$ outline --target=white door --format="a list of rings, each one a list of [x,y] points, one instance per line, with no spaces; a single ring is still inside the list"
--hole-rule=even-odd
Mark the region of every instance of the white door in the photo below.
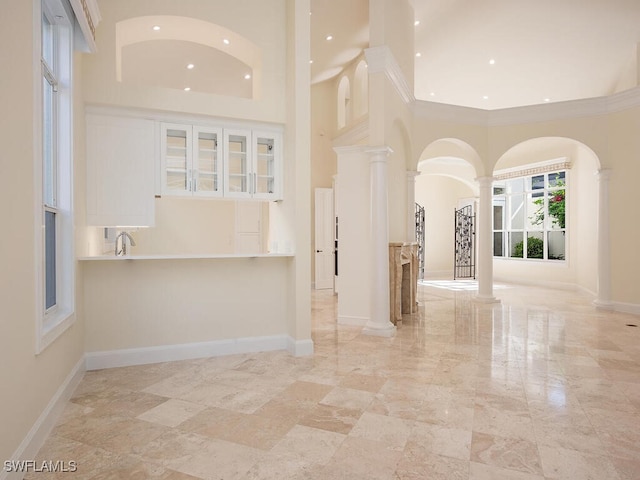
[[[334,272],[334,257],[333,253],[334,235],[333,189],[329,188],[315,188],[315,289],[328,289],[333,288]]]

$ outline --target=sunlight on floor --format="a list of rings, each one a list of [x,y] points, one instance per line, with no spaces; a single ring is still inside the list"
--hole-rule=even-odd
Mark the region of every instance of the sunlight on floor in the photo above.
[[[444,289],[458,291],[474,291],[478,289],[478,281],[473,279],[464,280],[460,279],[456,280],[418,280],[419,285],[429,286]],[[493,289],[503,289],[510,288],[506,285],[494,284]]]

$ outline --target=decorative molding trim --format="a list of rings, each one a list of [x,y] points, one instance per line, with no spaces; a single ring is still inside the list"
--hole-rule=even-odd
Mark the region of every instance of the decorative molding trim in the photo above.
[[[243,353],[249,353],[289,349],[289,335],[275,335],[274,336],[250,337],[194,343],[148,347],[108,351],[90,352],[86,353],[86,370],[92,370],[181,360],[212,357]]]
[[[608,96],[583,99],[552,103],[517,107],[503,109],[489,110],[418,100],[413,101],[413,112],[416,117],[436,121],[440,121],[489,127],[536,123],[617,113],[632,108],[640,107],[640,86]]]
[[[337,323],[341,325],[358,326],[365,326],[370,319],[367,317],[354,316],[344,315],[338,315],[337,319]]]
[[[396,60],[390,48],[386,45],[374,47],[369,48],[364,51],[369,73],[370,75],[376,73],[384,73],[396,90],[399,95],[406,104],[413,104],[416,100],[414,94],[410,87],[402,70]]]
[[[528,176],[535,175],[548,172],[552,172],[562,170],[567,170],[571,169],[571,162],[565,160],[558,162],[535,166],[523,169],[519,167],[514,169],[504,170],[500,172],[494,172],[494,178],[497,180],[503,180]]]
[[[90,53],[97,53],[97,47],[95,39],[95,31],[97,26],[101,19],[101,17],[96,0],[69,0],[82,33],[83,37]]]
[[[85,360],[83,356],[76,364],[67,376],[47,405],[10,459],[5,459],[10,461],[29,460],[34,459],[50,433],[64,409],[66,404],[79,384],[85,372]],[[22,479],[24,472],[8,472],[0,468],[0,480],[14,480]]]

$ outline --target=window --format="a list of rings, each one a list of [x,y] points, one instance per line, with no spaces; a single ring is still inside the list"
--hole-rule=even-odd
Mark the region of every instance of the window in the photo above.
[[[37,65],[41,73],[41,86],[36,94],[37,104],[41,105],[41,149],[37,156],[36,193],[39,210],[35,215],[37,223],[36,234],[38,277],[37,341],[36,350],[40,352],[70,325],[74,308],[74,288],[73,224],[72,207],[71,89],[73,21],[73,13],[67,0],[43,0],[40,28],[41,38]]]
[[[520,258],[556,261],[565,260],[566,244],[566,231],[565,208],[567,189],[567,171],[546,172],[533,175],[496,181],[493,188],[493,248],[495,257]]]

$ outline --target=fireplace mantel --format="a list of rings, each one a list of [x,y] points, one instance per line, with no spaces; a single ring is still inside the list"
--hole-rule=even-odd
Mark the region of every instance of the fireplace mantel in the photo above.
[[[417,304],[416,297],[419,265],[418,258],[418,243],[411,243],[394,242],[389,244],[390,303],[390,320],[395,325],[402,320],[402,315],[416,313],[417,311]]]

